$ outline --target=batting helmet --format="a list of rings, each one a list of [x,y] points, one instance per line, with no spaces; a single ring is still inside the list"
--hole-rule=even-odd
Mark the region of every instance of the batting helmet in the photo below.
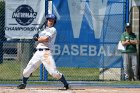
[[[54,21],[54,25],[56,23],[57,17],[53,14],[47,14],[46,16],[46,20],[51,19],[55,20]]]

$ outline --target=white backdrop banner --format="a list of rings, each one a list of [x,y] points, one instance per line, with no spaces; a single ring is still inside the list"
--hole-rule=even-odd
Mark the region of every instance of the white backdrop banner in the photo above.
[[[4,0],[6,1],[5,10],[5,34],[7,38],[16,39],[31,39],[35,33],[37,33],[39,27],[45,20],[45,0]]]

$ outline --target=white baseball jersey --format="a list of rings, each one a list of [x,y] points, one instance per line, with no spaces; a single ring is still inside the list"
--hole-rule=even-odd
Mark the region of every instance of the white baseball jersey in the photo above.
[[[53,27],[48,28],[50,27],[46,27],[46,29],[45,29],[41,32],[39,33],[39,37],[44,36],[49,37],[49,41],[48,42],[40,43],[38,44],[36,48],[38,49],[39,48],[49,48],[51,51],[53,48],[56,36],[57,33],[55,28]]]

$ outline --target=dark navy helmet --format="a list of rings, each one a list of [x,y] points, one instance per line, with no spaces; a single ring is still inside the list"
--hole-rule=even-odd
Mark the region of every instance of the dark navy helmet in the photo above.
[[[57,19],[55,15],[53,14],[47,14],[46,17],[47,21],[48,19],[52,19],[56,21]]]
[[[54,21],[54,26],[56,23],[57,17],[53,14],[47,14],[46,16],[46,20],[51,19],[55,20]]]

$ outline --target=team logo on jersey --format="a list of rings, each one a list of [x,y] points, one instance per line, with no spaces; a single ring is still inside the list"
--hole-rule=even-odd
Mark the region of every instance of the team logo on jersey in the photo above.
[[[36,18],[37,14],[38,13],[33,11],[35,10],[31,9],[33,8],[28,5],[22,5],[18,7],[15,11],[16,12],[13,12],[12,18],[16,18],[14,19],[21,25],[26,26],[32,23],[35,18]]]

